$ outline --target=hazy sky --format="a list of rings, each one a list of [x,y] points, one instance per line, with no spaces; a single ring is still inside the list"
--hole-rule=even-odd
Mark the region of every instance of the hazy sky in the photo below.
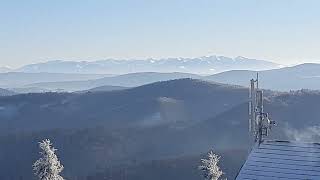
[[[111,58],[128,58],[193,57],[209,55],[241,56],[264,59],[285,64],[292,64],[302,62],[320,62],[320,0],[203,0],[77,0],[0,0],[0,66],[7,65],[15,67],[30,63],[59,59],[70,60],[95,60]]]

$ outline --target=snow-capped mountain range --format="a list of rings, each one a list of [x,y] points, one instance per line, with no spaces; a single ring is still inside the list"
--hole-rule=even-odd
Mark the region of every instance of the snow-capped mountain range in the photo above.
[[[74,61],[66,61],[58,60],[41,63],[27,65],[13,71],[35,73],[41,72],[58,73],[71,73],[94,74],[122,74],[140,72],[179,72],[201,74],[212,74],[230,70],[262,70],[278,68],[281,66],[278,64],[263,60],[252,59],[238,56],[240,57],[233,58],[221,56],[203,56],[205,57],[193,58],[169,58],[165,59],[125,60],[118,60],[112,59],[95,61],[91,62],[85,61],[78,62]]]
[[[4,66],[5,67],[0,67],[0,73],[6,73],[11,71],[13,70],[8,67]]]

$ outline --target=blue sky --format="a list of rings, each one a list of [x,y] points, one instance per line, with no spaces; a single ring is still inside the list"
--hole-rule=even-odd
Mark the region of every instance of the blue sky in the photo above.
[[[0,0],[0,66],[8,65],[12,67],[18,67],[25,64],[59,59],[70,60],[86,60],[90,61],[111,58],[150,58],[173,57],[194,57],[210,55],[241,56],[260,59],[271,60],[278,63],[291,64],[306,62],[320,62],[320,52],[319,48],[320,38],[320,1],[316,0],[182,0],[93,0],[56,0],[52,1],[36,0]]]

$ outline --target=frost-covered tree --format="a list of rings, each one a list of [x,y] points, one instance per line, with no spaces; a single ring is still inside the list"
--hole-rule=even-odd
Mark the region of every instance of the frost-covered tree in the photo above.
[[[208,159],[201,159],[201,164],[199,167],[199,168],[203,173],[206,180],[217,180],[221,177],[223,173],[220,169],[218,165],[220,157],[220,156],[217,155],[212,152],[214,151],[210,151],[208,154]]]
[[[58,159],[58,158],[55,153],[56,149],[52,146],[52,144],[49,139],[46,139],[39,143],[39,146],[41,150],[40,154],[41,158],[36,161],[33,165],[34,174],[37,176],[39,180],[64,180],[64,178],[63,177],[59,175],[63,169],[64,168],[63,166]]]

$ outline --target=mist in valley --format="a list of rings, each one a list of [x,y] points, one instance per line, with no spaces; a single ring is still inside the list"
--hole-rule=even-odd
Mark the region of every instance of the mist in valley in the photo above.
[[[0,180],[174,180],[275,179],[279,178],[296,179],[320,179],[319,143],[320,137],[319,109],[320,105],[320,54],[318,50],[320,24],[319,1],[254,1],[245,0],[218,1],[214,0],[188,1],[165,0],[159,1],[61,1],[27,1],[3,0],[0,7],[0,126]]]

